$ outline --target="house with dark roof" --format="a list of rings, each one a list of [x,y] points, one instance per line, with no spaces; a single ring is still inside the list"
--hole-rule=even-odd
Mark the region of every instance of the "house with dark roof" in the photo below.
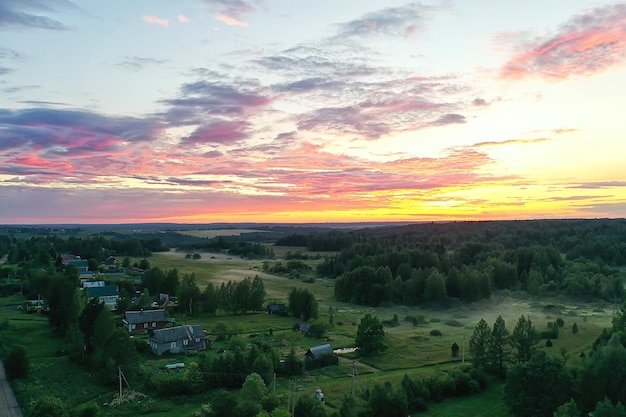
[[[304,365],[306,370],[311,370],[327,366],[338,365],[338,356],[334,352],[330,344],[323,345],[312,347],[308,349],[305,355]]]
[[[119,287],[116,285],[104,285],[106,286],[93,287],[89,287],[84,289],[87,293],[88,300],[91,300],[93,298],[97,298],[99,302],[104,302],[104,304],[112,310],[116,310],[119,297]]]
[[[168,318],[164,309],[155,309],[153,310],[129,311],[125,311],[125,318],[122,320],[125,326],[131,335],[136,334],[145,333],[151,330],[164,329],[168,323],[174,323],[176,322],[175,318]]]
[[[326,344],[322,345],[316,346],[308,349],[305,355],[305,359],[320,359],[327,355],[334,355],[333,349],[330,344]]]
[[[268,305],[267,309],[267,313],[269,314],[286,315],[288,314],[287,307],[285,304],[282,304],[272,303]]]
[[[185,325],[175,327],[160,329],[155,330],[150,338],[150,348],[153,353],[159,356],[166,352],[175,353],[185,353],[196,352],[207,349],[207,342],[204,338],[205,334],[201,326],[197,325]]]

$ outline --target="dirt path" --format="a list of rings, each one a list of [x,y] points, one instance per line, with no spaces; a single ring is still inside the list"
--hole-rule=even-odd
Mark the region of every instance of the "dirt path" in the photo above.
[[[0,415],[7,417],[23,417],[21,409],[16,399],[12,389],[7,379],[2,362],[0,360]]]

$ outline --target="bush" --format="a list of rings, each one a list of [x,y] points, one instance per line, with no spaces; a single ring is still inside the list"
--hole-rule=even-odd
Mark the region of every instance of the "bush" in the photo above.
[[[133,341],[134,346],[138,353],[148,353],[150,350],[150,346],[148,342],[146,340],[134,338]]]
[[[444,323],[447,325],[453,327],[463,327],[463,324],[460,322],[456,320],[448,320]]]
[[[433,336],[440,337],[442,336],[442,332],[440,330],[436,329],[432,329],[430,332],[430,335]]]
[[[6,359],[4,364],[7,376],[10,379],[16,379],[25,378],[29,375],[30,365],[29,360],[26,354],[25,347],[18,345],[13,347]]]
[[[540,334],[540,338],[543,339],[557,339],[558,337],[559,331],[559,327],[557,326],[553,325],[546,331],[542,331]]]
[[[564,320],[560,317],[556,319],[556,323],[559,327],[563,327],[564,325]]]
[[[572,332],[573,334],[577,334],[579,329],[577,323],[574,323],[572,326]]]

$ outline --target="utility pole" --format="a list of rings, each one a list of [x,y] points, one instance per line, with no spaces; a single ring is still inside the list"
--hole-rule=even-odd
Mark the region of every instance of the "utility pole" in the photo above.
[[[122,396],[122,375],[121,366],[118,366],[118,370],[119,388],[119,397],[121,400]]]
[[[291,382],[290,380],[291,390],[291,405],[292,407],[291,412],[291,416],[294,417],[295,415],[295,385],[292,380]]]
[[[465,335],[463,335],[462,348],[462,364],[464,367],[465,363]]]
[[[121,369],[121,366],[118,365],[118,369],[119,389],[119,398],[121,399],[123,394],[122,387],[122,380],[124,381],[128,389],[130,389],[130,386],[123,373]]]
[[[355,395],[355,360],[352,360],[352,382],[351,386],[352,390],[352,396],[354,399]]]

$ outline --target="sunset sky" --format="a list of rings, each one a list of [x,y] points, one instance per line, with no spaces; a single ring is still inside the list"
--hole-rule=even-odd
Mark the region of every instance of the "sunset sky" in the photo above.
[[[0,224],[16,223],[253,222],[324,222],[474,220],[590,217],[626,217],[626,2],[563,0],[490,1],[476,0],[406,2],[393,0],[0,0]]]

